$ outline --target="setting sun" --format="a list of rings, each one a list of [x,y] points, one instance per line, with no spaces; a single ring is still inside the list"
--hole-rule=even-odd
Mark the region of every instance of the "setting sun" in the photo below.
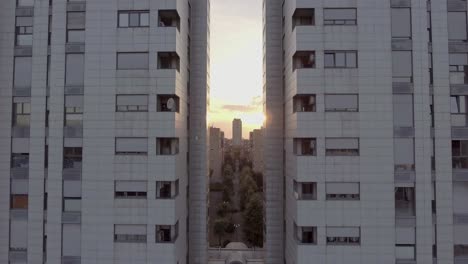
[[[212,13],[211,40],[211,80],[209,124],[220,128],[224,131],[227,138],[231,137],[231,123],[234,118],[242,118],[244,138],[248,137],[248,133],[252,130],[262,126],[264,118],[262,101],[262,0],[241,0],[237,1],[223,0],[212,1],[211,9]]]

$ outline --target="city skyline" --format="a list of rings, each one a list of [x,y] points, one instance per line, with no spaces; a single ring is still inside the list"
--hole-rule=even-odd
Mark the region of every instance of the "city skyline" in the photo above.
[[[248,135],[249,132],[262,126],[264,120],[262,99],[262,0],[217,0],[211,2],[211,80],[209,124],[222,129],[226,133],[225,138],[232,138],[231,122],[235,117],[243,120],[243,135]]]
[[[468,45],[468,5],[466,0],[356,0],[237,0],[4,0],[0,14],[0,178],[0,264],[241,264],[307,264],[314,263],[353,264],[468,264]]]

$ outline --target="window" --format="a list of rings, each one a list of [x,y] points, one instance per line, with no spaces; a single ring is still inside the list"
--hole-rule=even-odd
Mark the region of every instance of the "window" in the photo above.
[[[65,85],[68,86],[83,86],[84,84],[84,54],[66,54],[66,64]]]
[[[300,182],[294,181],[294,192],[296,199],[301,200],[316,200],[317,198],[317,183],[315,182]]]
[[[457,126],[464,127],[468,126],[468,117],[467,113],[468,107],[467,101],[468,103],[468,96],[458,95],[454,96],[451,96],[451,125],[453,126]]]
[[[358,156],[359,154],[359,139],[357,138],[326,138],[326,156]]]
[[[20,7],[30,7],[34,6],[34,1],[36,0],[17,0],[17,6]]]
[[[14,68],[14,87],[17,88],[30,88],[31,86],[32,74],[32,57],[15,57],[14,62],[15,63]]]
[[[81,224],[62,224],[62,256],[65,257],[79,257],[81,254]]]
[[[29,168],[29,153],[12,153],[11,160],[11,168]]]
[[[175,69],[179,71],[180,69],[180,59],[177,53],[175,52],[158,52],[158,69]]]
[[[294,154],[298,156],[316,156],[316,139],[314,138],[295,138],[293,142],[294,143],[293,150]]]
[[[326,230],[326,237],[327,245],[359,245],[360,243],[360,228],[358,227],[327,227]]]
[[[316,110],[316,96],[314,95],[297,95],[293,97],[293,111],[294,113],[299,112],[315,112]]]
[[[315,51],[298,51],[294,54],[293,59],[293,70],[307,68],[315,68]]]
[[[15,30],[16,38],[16,45],[19,46],[28,46],[32,45],[33,39],[33,17],[29,16],[25,16],[27,17],[16,17],[16,32]]]
[[[415,216],[415,188],[413,187],[395,187],[395,214],[397,217],[402,216]]]
[[[449,40],[458,41],[463,41],[467,40],[467,24],[466,11],[461,11],[459,12],[448,12],[448,34]]]
[[[157,155],[177,155],[179,152],[179,139],[177,138],[157,138]]]
[[[81,212],[81,197],[64,197],[63,200],[63,212]]]
[[[294,13],[292,19],[293,29],[297,26],[308,26],[315,25],[315,9],[311,8],[297,8]]]
[[[147,241],[147,234],[146,225],[121,224],[117,224],[115,225],[114,226],[114,242],[125,243],[146,243]]]
[[[468,169],[468,140],[452,140],[452,168],[457,169]]]
[[[392,70],[393,82],[412,82],[412,52],[410,51],[392,51]]]
[[[394,160],[395,164],[394,166],[395,172],[402,171],[414,171],[415,167],[414,160],[415,156],[414,155],[414,138],[394,138]]]
[[[148,150],[148,139],[146,138],[125,138],[121,137],[123,138],[116,138],[115,141],[115,151],[117,155],[146,155]]]
[[[359,183],[353,183],[331,182],[327,182],[326,185],[326,199],[329,200],[359,200],[360,198],[360,187]]]
[[[454,245],[454,253],[455,259],[459,258],[464,259],[468,259],[468,245],[457,244],[459,245]]]
[[[10,220],[10,251],[17,252],[25,252],[27,251],[28,243],[28,220],[12,220],[14,219]]]
[[[149,22],[150,18],[148,10],[144,10],[140,11],[119,11],[118,14],[118,27],[122,28],[137,27],[149,27]]]
[[[468,53],[449,53],[450,84],[468,84]]]
[[[82,147],[64,147],[63,152],[64,157],[63,158],[63,168],[66,169],[77,169],[81,170],[82,166]]]
[[[393,123],[394,127],[413,127],[413,95],[409,94],[393,94]]]
[[[415,258],[416,253],[415,252],[415,247],[414,245],[400,244],[396,244],[396,259],[399,260],[414,260]]]
[[[85,39],[85,25],[86,21],[85,12],[67,12],[67,42],[70,43],[83,43]]]
[[[80,212],[81,210],[81,186],[82,182],[79,180],[64,180],[63,183],[63,211],[66,212]]]
[[[175,242],[178,236],[178,226],[179,226],[178,222],[174,225],[157,225],[156,228],[156,243],[171,243]]]
[[[294,229],[297,241],[300,243],[305,244],[316,244],[317,242],[317,227],[313,227],[303,226],[301,227],[294,224]]]
[[[147,182],[145,181],[123,181],[118,180],[120,181],[115,181],[115,198],[134,199],[146,199],[147,197]]]
[[[174,95],[159,95],[157,96],[158,106],[157,111],[160,112],[179,112],[180,104],[180,100],[178,96]]]
[[[159,10],[158,15],[159,15],[159,19],[158,23],[159,27],[175,27],[179,28],[180,26],[180,17],[177,11],[178,10]]]
[[[29,127],[30,125],[30,118],[31,110],[30,97],[14,97],[13,100],[13,126],[16,127]]]
[[[120,70],[135,70],[142,69],[144,70],[149,69],[149,56],[148,52],[121,52],[117,53],[117,69]]]
[[[10,197],[10,209],[28,209],[28,195],[22,194],[12,194]]]
[[[172,199],[176,197],[178,195],[179,191],[179,180],[175,180],[177,181],[157,181],[156,184],[156,198],[159,199]]]
[[[357,9],[353,8],[324,8],[324,25],[356,25],[357,23]]]
[[[357,68],[357,51],[325,51],[324,58],[324,63],[325,68]]]
[[[391,11],[391,23],[392,37],[395,38],[411,38],[412,33],[411,28],[411,9],[409,8],[392,8]]]
[[[116,111],[119,112],[147,112],[148,110],[148,95],[117,95],[116,100]]]
[[[354,94],[326,94],[325,97],[325,111],[328,112],[357,112],[358,110],[358,95]]]
[[[82,122],[83,118],[83,96],[79,95],[75,95],[71,96],[66,96],[65,99],[65,127],[81,127],[83,126]]]

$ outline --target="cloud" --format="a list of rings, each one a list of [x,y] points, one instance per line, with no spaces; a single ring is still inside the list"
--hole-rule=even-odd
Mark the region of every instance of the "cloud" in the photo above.
[[[254,112],[258,112],[262,105],[262,97],[260,96],[257,96],[253,97],[248,105],[244,105],[226,104],[222,105],[221,108],[223,110],[230,111],[234,111],[247,113]]]
[[[255,107],[251,105],[223,105],[222,108],[224,110],[230,111],[247,112],[252,112],[256,111],[256,107]]]

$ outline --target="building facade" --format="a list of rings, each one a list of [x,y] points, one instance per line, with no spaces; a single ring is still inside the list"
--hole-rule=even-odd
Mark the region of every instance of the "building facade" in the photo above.
[[[243,142],[242,137],[242,123],[241,119],[234,119],[232,123],[232,145],[235,146],[242,146]]]
[[[206,187],[208,175],[207,155],[208,148],[206,116],[208,87],[209,55],[209,0],[122,0],[76,1],[56,0],[2,0],[0,15],[0,101],[1,136],[0,167],[3,174],[0,180],[0,263],[100,263],[189,263],[206,263]],[[188,189],[189,179],[199,183]],[[189,150],[197,151],[196,155],[189,154]]]
[[[210,170],[210,182],[222,182],[222,168],[224,157],[224,133],[218,128],[210,127],[210,140],[209,144],[210,148],[209,158]]]
[[[251,155],[253,171],[258,173],[262,173],[264,169],[263,154],[263,129],[255,129],[251,132],[250,133],[250,137]]]
[[[264,0],[264,94],[266,119],[264,133],[266,209],[266,263],[309,263],[312,259],[320,263],[439,263],[468,263],[468,207],[465,202],[468,194],[466,157],[463,150],[468,139],[466,102],[468,87],[467,1],[450,0],[356,1],[334,1]]]

